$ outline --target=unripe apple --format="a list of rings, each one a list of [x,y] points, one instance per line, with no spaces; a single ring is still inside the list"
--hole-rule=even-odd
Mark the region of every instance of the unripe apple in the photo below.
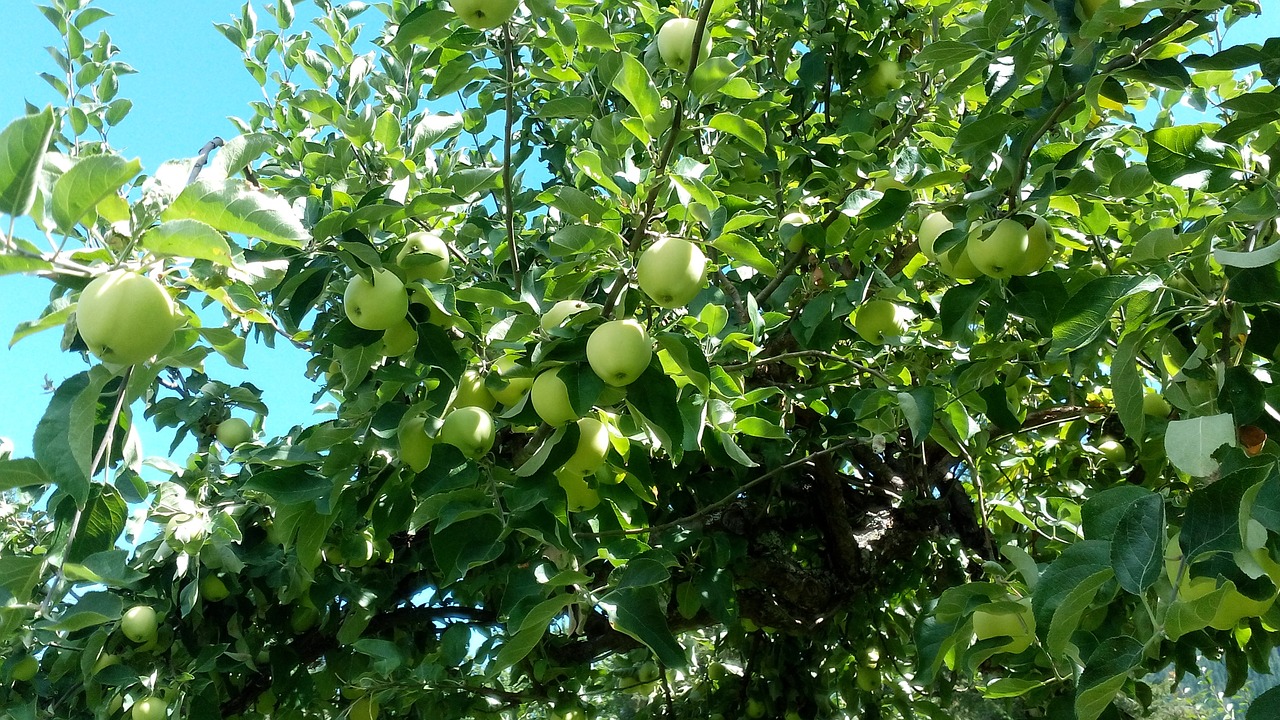
[[[539,373],[532,384],[530,397],[536,412],[543,421],[553,426],[558,426],[578,418],[569,398],[567,385],[558,377],[559,367]]]
[[[697,21],[691,18],[674,18],[663,24],[659,30],[656,37],[660,56],[667,66],[677,71],[687,71],[692,59],[694,37],[696,33]],[[712,47],[711,32],[709,26],[704,30],[698,62],[704,61],[710,54]]]
[[[396,263],[403,271],[406,281],[425,280],[437,282],[447,276],[450,268],[448,247],[442,238],[434,232],[419,231],[410,234],[396,256]]]
[[[390,270],[384,268],[373,271],[372,282],[359,275],[352,278],[344,294],[344,310],[348,319],[356,326],[368,330],[387,330],[403,320],[408,310],[408,294],[402,281]]]
[[[203,598],[212,602],[219,602],[225,599],[229,596],[229,591],[223,580],[215,575],[206,575],[201,580],[199,586],[200,590],[200,594]]]
[[[415,472],[422,472],[430,463],[433,440],[427,434],[425,430],[425,419],[421,417],[409,419],[402,423],[397,433],[400,459]]]
[[[755,698],[752,698],[748,700],[746,708],[746,715],[750,718],[756,719],[761,718],[765,715],[766,708],[763,702]]]
[[[1056,248],[1056,242],[1052,228],[1044,217],[1034,216],[1034,222],[1028,230],[1028,246],[1022,262],[1015,268],[1014,275],[1029,275],[1040,270],[1052,256]]]
[[[140,644],[146,643],[155,639],[157,631],[157,615],[152,607],[144,605],[138,605],[130,608],[123,616],[121,622],[122,631],[128,639]]]
[[[899,63],[893,60],[882,60],[872,68],[868,88],[869,92],[875,96],[882,96],[892,89],[900,88],[904,83],[901,74],[901,67]]]
[[[473,459],[481,457],[490,451],[494,442],[495,430],[492,418],[486,410],[474,406],[455,409],[446,417],[439,433],[439,440],[458,448],[465,456]]]
[[[141,699],[134,703],[131,709],[131,716],[132,720],[163,720],[167,712],[167,703],[163,700],[157,697],[152,696]]]
[[[633,319],[609,321],[599,326],[590,334],[586,349],[588,361],[592,369],[606,384],[618,387],[626,386],[637,380],[648,366],[652,356],[651,341],[644,327]]]
[[[591,304],[578,300],[562,300],[557,302],[541,317],[540,324],[542,330],[548,332],[561,326],[570,317],[591,308]]]
[[[239,445],[253,439],[253,433],[250,425],[246,420],[239,418],[230,418],[219,423],[215,433],[217,441],[226,448],[233,449]]]
[[[309,630],[316,625],[319,619],[319,613],[315,608],[307,606],[296,606],[291,615],[290,622],[290,626],[295,634],[300,634]]]
[[[1123,445],[1113,438],[1103,438],[1105,439],[1094,447],[1108,460],[1115,463],[1123,463],[1127,461],[1128,457],[1127,452]]]
[[[345,565],[352,568],[360,568],[365,566],[376,557],[373,534],[366,529],[360,532],[347,534],[343,539],[341,545],[341,550],[345,561]]]
[[[884,344],[888,338],[904,335],[907,329],[901,308],[890,301],[878,299],[865,302],[855,311],[854,328],[858,335],[872,344]]]
[[[981,225],[971,232],[967,244],[968,255],[976,268],[983,273],[994,278],[1006,279],[1012,276],[1026,261],[1029,243],[1028,230],[1019,223],[1010,219],[1002,219]]]
[[[607,429],[599,420],[589,417],[578,419],[579,439],[574,453],[561,468],[566,473],[582,476],[591,475],[603,464],[609,449],[609,434]]]
[[[662,237],[642,253],[637,264],[637,281],[642,291],[660,306],[670,308],[681,307],[694,299],[706,284],[706,257],[696,245],[682,238]]]
[[[1087,21],[1093,17],[1098,9],[1104,4],[1105,0],[1078,0],[1079,14],[1082,19]]]
[[[507,383],[503,388],[490,391],[493,397],[504,406],[513,406],[520,402],[533,383],[533,378],[522,374],[525,370],[518,363],[514,356],[506,355],[494,363],[491,372],[496,374]]]
[[[1019,601],[1006,601],[991,603],[981,606],[974,612],[972,617],[975,636],[979,641],[1002,636],[1010,638],[1009,642],[998,648],[996,652],[1016,654],[1026,650],[1035,638],[1035,620],[1029,599],[1024,599]]]
[[[126,365],[144,362],[165,348],[172,338],[178,322],[175,305],[163,287],[151,278],[125,270],[116,270],[99,275],[81,292],[76,309],[77,328],[91,353],[105,362]]]
[[[120,664],[120,657],[111,653],[103,652],[97,659],[92,669],[91,674],[96,674],[106,668],[112,666]]]
[[[14,682],[29,682],[35,677],[39,669],[39,663],[33,656],[27,655],[13,665],[11,672],[11,677]]]
[[[933,261],[937,259],[934,248],[937,238],[954,227],[953,223],[941,212],[933,212],[923,218],[918,234],[918,244],[920,251],[928,260]]]
[[[1167,400],[1164,399],[1160,393],[1148,387],[1144,392],[1143,401],[1143,410],[1144,414],[1154,417],[1168,417],[1171,411],[1171,407]]]
[[[458,16],[465,24],[474,29],[485,30],[500,26],[511,18],[519,4],[519,0],[451,0],[451,5]]]
[[[453,405],[454,408],[475,407],[488,411],[492,410],[496,404],[496,400],[486,387],[484,378],[475,370],[466,370],[459,382]]]
[[[652,661],[645,661],[637,670],[637,680],[642,683],[650,683],[656,680],[659,675],[659,669],[656,663]]]
[[[968,252],[969,241],[965,240],[953,246],[938,256],[939,265],[943,273],[955,279],[975,279],[982,276],[982,272],[975,266]]]
[[[407,319],[402,319],[385,331],[383,337],[382,354],[387,357],[400,357],[414,348],[418,340],[418,333],[412,324]]]
[[[565,492],[568,510],[572,512],[582,512],[592,509],[598,505],[600,498],[597,490],[587,482],[585,478],[581,476],[561,471],[557,471],[555,475],[559,484]]]

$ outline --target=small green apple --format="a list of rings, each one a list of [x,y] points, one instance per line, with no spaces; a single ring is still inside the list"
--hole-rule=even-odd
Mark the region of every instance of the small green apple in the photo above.
[[[487,30],[500,26],[511,18],[519,4],[519,0],[451,0],[451,4],[455,12],[462,21],[471,28],[479,30]]]
[[[319,619],[319,613],[314,607],[306,606],[296,606],[291,614],[290,622],[290,626],[295,635],[299,635],[309,630],[315,626]]]
[[[565,492],[568,510],[572,512],[581,512],[589,510],[597,506],[600,500],[598,492],[584,477],[566,472],[557,471],[555,475],[559,484]]]
[[[938,256],[938,263],[943,273],[955,279],[975,279],[984,275],[974,264],[969,254],[968,249],[969,242],[967,240],[956,244]]]
[[[387,357],[398,357],[410,351],[416,346],[418,339],[418,332],[407,319],[402,319],[384,332],[383,339],[382,354]]]
[[[860,337],[873,344],[884,344],[888,338],[904,335],[907,329],[903,311],[898,305],[887,300],[875,299],[864,303],[855,311],[853,321],[855,330]]]
[[[558,376],[559,367],[541,372],[532,383],[530,397],[536,412],[543,421],[554,427],[579,418],[572,406],[565,383]]]
[[[1003,219],[980,225],[970,233],[967,244],[968,255],[975,267],[984,274],[995,278],[1006,279],[1012,276],[1026,261],[1029,243],[1028,229],[1012,219]]]
[[[591,304],[577,300],[564,300],[556,302],[541,318],[540,326],[544,332],[549,332],[563,325],[566,320],[573,315],[583,312],[592,308]]]
[[[812,223],[812,219],[803,212],[796,211],[787,214],[780,220],[779,237],[787,243],[787,249],[793,252],[800,252],[805,246],[803,227]]]
[[[656,663],[652,661],[645,661],[637,670],[637,680],[642,683],[649,683],[658,679],[659,673],[659,669]]]
[[[746,715],[750,718],[756,719],[761,718],[765,715],[766,708],[763,702],[755,698],[750,698],[747,703],[746,710]]]
[[[493,364],[491,374],[495,373],[506,383],[503,388],[490,391],[493,397],[501,404],[508,407],[516,405],[529,390],[533,382],[533,378],[525,374],[525,370],[518,362],[515,356],[505,355]]]
[[[79,332],[90,352],[104,362],[123,365],[141,363],[154,356],[170,342],[178,325],[176,307],[164,288],[151,278],[125,270],[115,270],[98,276],[81,292],[76,308],[76,319]]]
[[[972,617],[975,636],[978,641],[999,637],[1010,637],[1009,642],[999,647],[995,652],[1008,653],[1019,653],[1029,648],[1035,637],[1035,620],[1029,599],[1023,599],[1018,601],[1003,601],[985,604],[976,609]]]
[[[659,53],[663,61],[668,67],[682,72],[688,70],[694,50],[693,43],[698,21],[691,18],[673,18],[662,25],[656,36]],[[710,26],[704,29],[698,62],[704,61],[711,53],[712,45]]]
[[[579,439],[574,453],[561,468],[564,472],[580,476],[592,475],[603,464],[610,446],[608,429],[599,420],[589,417],[578,419]]]
[[[432,439],[425,431],[425,418],[416,417],[408,419],[402,423],[397,432],[400,459],[415,472],[421,472],[429,465],[434,443]]]
[[[1149,416],[1163,418],[1168,417],[1172,409],[1168,401],[1157,391],[1151,388],[1147,388],[1144,392],[1143,401],[1143,413]]]
[[[372,696],[366,695],[355,700],[351,706],[348,715],[349,720],[377,720],[380,713],[380,705]]]
[[[860,664],[857,668],[855,680],[858,688],[866,692],[876,692],[880,690],[883,682],[881,669]]]
[[[1094,447],[1108,460],[1115,463],[1123,463],[1127,461],[1128,457],[1128,453],[1122,444],[1113,438],[1105,438]]]
[[[934,249],[937,238],[954,227],[953,223],[941,212],[933,212],[923,218],[918,234],[918,244],[920,251],[928,260],[933,261],[938,259]]]
[[[163,720],[167,713],[167,703],[160,698],[152,696],[138,700],[134,703],[131,710],[131,716],[132,720]]]
[[[39,670],[39,663],[34,656],[27,655],[13,665],[11,672],[11,677],[14,682],[29,682],[35,677]]]
[[[404,319],[408,309],[408,294],[402,281],[390,270],[384,268],[373,271],[372,282],[359,275],[352,278],[345,291],[343,303],[347,318],[356,326],[368,330],[388,330]]]
[[[123,616],[121,622],[121,629],[127,638],[142,645],[155,639],[158,625],[157,616],[153,608],[145,605],[138,605],[130,608]]]
[[[360,568],[365,566],[375,558],[376,554],[372,532],[367,528],[360,532],[347,533],[341,541],[341,550],[345,561],[345,565],[352,568]]]
[[[447,276],[450,268],[448,247],[438,233],[421,231],[410,234],[396,256],[396,263],[403,270],[406,281],[424,280],[438,282]]]
[[[246,420],[234,417],[223,421],[218,424],[215,434],[217,441],[226,448],[233,449],[239,445],[252,440],[253,434],[250,424]]]
[[[626,386],[637,380],[648,366],[652,356],[652,343],[645,328],[633,319],[608,321],[596,328],[590,335],[586,348],[587,358],[592,369],[606,384],[618,387]]]
[[[642,253],[637,264],[637,281],[642,291],[660,306],[668,308],[681,307],[693,300],[706,284],[706,257],[696,245],[684,239],[672,237],[662,237]]]
[[[229,596],[229,591],[223,580],[215,575],[206,575],[201,579],[199,584],[200,594],[203,598],[212,602],[219,602],[225,599]]]
[[[120,664],[121,660],[117,655],[111,653],[103,652],[98,657],[92,669],[92,674],[96,674],[106,668],[112,666]]]
[[[453,410],[446,417],[439,433],[439,440],[457,448],[467,457],[474,459],[484,456],[493,446],[495,435],[495,429],[492,417],[485,409],[469,406]]]
[[[1056,240],[1052,229],[1047,220],[1039,216],[1032,216],[1033,220],[1032,224],[1028,231],[1028,247],[1022,261],[1015,269],[1013,274],[1019,276],[1033,274],[1043,268],[1053,255],[1056,248]]]
[[[900,64],[893,60],[883,60],[872,66],[868,89],[873,96],[884,96],[889,90],[900,88],[904,83]]]
[[[465,371],[457,386],[457,392],[453,404],[453,408],[476,407],[489,412],[495,407],[497,401],[486,387],[485,380],[475,369]]]
[[[1078,0],[1078,13],[1082,20],[1090,20],[1095,15],[1097,11],[1107,0]]]

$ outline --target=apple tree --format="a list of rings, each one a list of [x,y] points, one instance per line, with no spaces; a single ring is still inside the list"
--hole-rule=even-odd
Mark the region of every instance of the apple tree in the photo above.
[[[56,382],[28,456],[0,458],[0,708],[15,718],[313,718],[952,717],[955,698],[976,695],[1040,718],[1138,717],[1152,701],[1151,671],[1195,672],[1199,656],[1223,660],[1231,693],[1268,664],[1280,619],[1280,406],[1269,363],[1280,353],[1280,93],[1280,38],[1232,45],[1223,31],[1272,21],[1254,0],[757,0],[659,4],[647,0],[257,1],[218,27],[263,93],[197,155],[147,169],[113,151],[107,130],[127,120],[127,62],[101,26],[109,3],[59,0],[42,9],[60,36],[49,81],[68,101],[15,118],[0,135],[0,271],[45,281],[51,299],[13,334],[56,331],[86,369]],[[219,362],[242,366],[247,342],[302,349],[321,412],[285,432],[265,433],[262,382],[233,385],[217,377]],[[1280,696],[1255,699],[1249,718],[1276,717]],[[169,447],[141,447],[144,424],[173,439]]]

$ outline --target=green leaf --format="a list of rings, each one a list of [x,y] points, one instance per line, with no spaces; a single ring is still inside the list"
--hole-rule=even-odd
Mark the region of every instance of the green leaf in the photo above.
[[[1112,541],[1122,519],[1128,512],[1132,505],[1141,499],[1151,495],[1151,491],[1139,486],[1126,484],[1110,488],[1094,495],[1087,500],[1081,509],[1083,536],[1090,540]]]
[[[729,90],[726,86],[730,79],[741,70],[730,58],[718,56],[708,59],[697,66],[690,80],[690,84],[693,92],[698,98],[705,98],[709,93],[714,92],[723,88]]]
[[[1102,572],[1110,576],[1110,543],[1102,540],[1083,540],[1071,544],[1043,572],[1032,596],[1037,629],[1043,632],[1048,632],[1056,612],[1080,584]]]
[[[928,436],[932,429],[935,404],[935,391],[931,388],[923,387],[914,389],[909,392],[897,393],[899,405],[907,422],[915,445],[920,446]]]
[[[669,629],[662,597],[654,587],[616,589],[600,599],[601,605],[605,607],[614,628],[634,638],[648,647],[663,665],[670,668],[683,668],[687,663],[683,649]]]
[[[115,155],[97,155],[81,159],[55,181],[50,207],[56,228],[64,234],[69,233],[82,218],[103,199],[115,193],[127,182],[141,171],[141,162],[136,159],[130,161]]]
[[[735,136],[743,141],[758,152],[764,152],[766,145],[766,135],[762,127],[754,121],[732,113],[722,112],[712,117],[708,123],[708,127]]]
[[[969,60],[986,53],[981,47],[973,43],[950,40],[943,40],[926,44],[922,50],[911,58],[911,62],[923,71],[938,68],[952,69]]]
[[[14,120],[0,133],[0,213],[16,216],[22,215],[29,211],[36,197],[37,181],[43,158],[53,133],[55,124],[52,108],[47,106],[42,112]]]
[[[1139,293],[1154,291],[1163,285],[1157,276],[1106,276],[1092,280],[1072,296],[1060,313],[1054,325],[1051,355],[1060,357],[1091,342],[1108,327],[1109,320],[1123,300]]]
[[[1064,591],[1053,610],[1051,620],[1045,633],[1045,650],[1052,657],[1062,657],[1066,655],[1071,638],[1079,628],[1082,616],[1087,611],[1101,587],[1115,576],[1111,567],[1105,567],[1076,581],[1068,588],[1059,588]],[[1054,583],[1060,582],[1062,577],[1054,577]],[[1037,628],[1041,627],[1037,619]]]
[[[231,179],[220,180],[205,178],[186,186],[162,215],[163,220],[191,219],[200,221],[222,232],[236,233],[299,249],[309,238],[309,234],[299,221],[289,203],[282,197],[270,191],[256,189],[241,180]]]
[[[100,372],[82,372],[67,379],[56,389],[44,414],[37,426],[34,441],[35,458],[49,478],[83,507],[89,496],[89,483],[96,410],[99,395],[109,376],[104,370]]]
[[[305,465],[273,469],[253,474],[242,486],[242,490],[266,493],[282,505],[291,505],[313,501],[329,494],[333,488],[333,481],[315,473]]]
[[[1218,415],[1170,421],[1165,432],[1165,449],[1170,462],[1180,470],[1194,477],[1209,477],[1218,470],[1218,462],[1211,456],[1223,445],[1236,446],[1236,431],[1232,416],[1228,412]]]
[[[208,260],[222,266],[229,267],[233,265],[230,248],[224,236],[213,227],[201,221],[192,219],[180,219],[165,222],[147,231],[143,236],[141,242],[143,247],[158,255]]]
[[[777,269],[774,263],[763,256],[755,244],[748,239],[734,233],[725,232],[718,237],[710,244],[735,260],[771,277],[777,274]]]
[[[1148,155],[1147,165],[1153,177],[1160,182],[1182,188],[1219,192],[1243,181],[1242,163],[1238,152],[1229,146],[1215,141],[1208,137],[1207,130],[1215,129],[1213,125],[1188,125],[1157,129],[1147,133]]]
[[[621,53],[621,66],[612,80],[612,87],[622,94],[635,109],[640,118],[644,119],[657,115],[661,109],[661,99],[646,68],[629,53]]]
[[[1090,657],[1083,670],[1077,683],[1075,706],[1077,720],[1096,720],[1112,701],[1128,679],[1129,672],[1142,660],[1143,644],[1132,637],[1121,636],[1108,639],[1100,644]]]
[[[700,346],[691,338],[686,335],[678,333],[661,333],[656,338],[659,348],[666,351],[680,368],[686,377],[690,379],[704,396],[709,392],[711,372],[710,367]]]
[[[20,488],[48,484],[49,480],[37,461],[31,457],[13,460],[0,460],[0,492]]]
[[[660,562],[651,558],[642,557],[631,560],[613,571],[610,575],[610,583],[614,585],[614,590],[621,590],[631,588],[651,587],[664,585],[671,577],[669,570]]]
[[[991,283],[980,280],[969,285],[957,284],[948,289],[941,300],[940,317],[942,328],[942,337],[947,340],[962,341],[972,335],[971,327],[975,322],[975,314],[980,303],[991,287]]]
[[[90,555],[80,563],[64,563],[64,570],[70,579],[104,584],[109,587],[122,588],[131,587],[147,575],[128,566],[128,552],[121,549],[112,549]]]
[[[4,588],[19,602],[25,602],[30,598],[31,592],[38,582],[45,563],[45,558],[19,555],[7,555],[0,558],[0,588]]]
[[[275,147],[275,141],[270,134],[262,133],[250,133],[235,137],[225,143],[218,151],[212,162],[210,162],[205,172],[212,178],[228,178],[238,173],[260,156]]]
[[[66,561],[78,563],[92,555],[110,550],[124,531],[128,510],[127,505],[117,489],[110,485],[95,485],[91,498],[81,515],[73,540],[65,555]]]
[[[1145,386],[1137,364],[1138,356],[1146,342],[1146,333],[1141,331],[1127,333],[1119,343],[1111,364],[1111,375],[1113,396],[1117,413],[1129,437],[1144,439],[1146,416],[1143,409]]]
[[[489,514],[453,524],[444,530],[432,536],[430,546],[442,574],[442,585],[464,578],[470,569],[496,560],[503,552],[502,534],[504,529],[503,521],[495,514]]]
[[[105,623],[120,620],[123,608],[123,601],[119,595],[106,591],[88,592],[52,623],[41,628],[59,632],[70,632]]]
[[[1158,580],[1163,569],[1163,559],[1165,536],[1165,512],[1163,498],[1156,494],[1148,494],[1131,504],[1118,525],[1111,545],[1111,562],[1118,582],[1123,589],[1135,595],[1140,595]]]
[[[488,673],[492,676],[517,663],[529,654],[548,631],[551,623],[565,608],[576,602],[576,596],[569,594],[562,594],[540,602],[523,617],[518,630],[510,634],[499,651]]]
[[[1220,479],[1216,482],[1193,492],[1188,500],[1179,539],[1179,543],[1188,562],[1193,562],[1202,553],[1217,551],[1234,551],[1242,547],[1239,523],[1242,500],[1246,491],[1266,477],[1267,468],[1244,468]]]
[[[1280,686],[1276,686],[1257,696],[1250,702],[1245,720],[1271,720],[1280,716]]]
[[[635,411],[658,437],[661,444],[674,459],[679,457],[683,449],[684,427],[677,401],[679,390],[674,380],[655,363],[650,365],[637,381],[628,386],[626,404]]]
[[[618,233],[605,228],[582,224],[569,224],[556,231],[551,240],[553,254],[567,257],[580,254],[590,254],[606,248],[620,250],[623,246],[623,240]]]

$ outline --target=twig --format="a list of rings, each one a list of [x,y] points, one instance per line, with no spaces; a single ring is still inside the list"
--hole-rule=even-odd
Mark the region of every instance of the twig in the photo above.
[[[196,181],[198,176],[202,170],[207,164],[209,157],[213,150],[224,146],[224,141],[219,137],[216,136],[202,147],[191,170],[186,184],[189,185]]]
[[[740,294],[736,287],[718,267],[713,273],[713,277],[720,288],[730,300],[734,308],[738,322],[744,325],[749,322],[750,317],[743,302]]]
[[[504,65],[506,84],[506,93],[504,102],[505,124],[505,135],[503,147],[503,186],[506,232],[515,292],[519,296],[521,292],[521,268],[516,244],[512,185],[513,181],[512,153],[514,117],[513,113],[514,77],[514,68],[516,61],[516,55],[510,29],[510,22],[503,25]]]
[[[720,366],[727,371],[733,371],[749,369],[759,365],[791,359],[807,357],[815,357],[842,363],[853,367],[864,373],[869,374],[893,386],[895,381],[874,368],[855,362],[836,354],[818,350],[804,350],[791,352],[765,357],[757,357],[745,362]]]

